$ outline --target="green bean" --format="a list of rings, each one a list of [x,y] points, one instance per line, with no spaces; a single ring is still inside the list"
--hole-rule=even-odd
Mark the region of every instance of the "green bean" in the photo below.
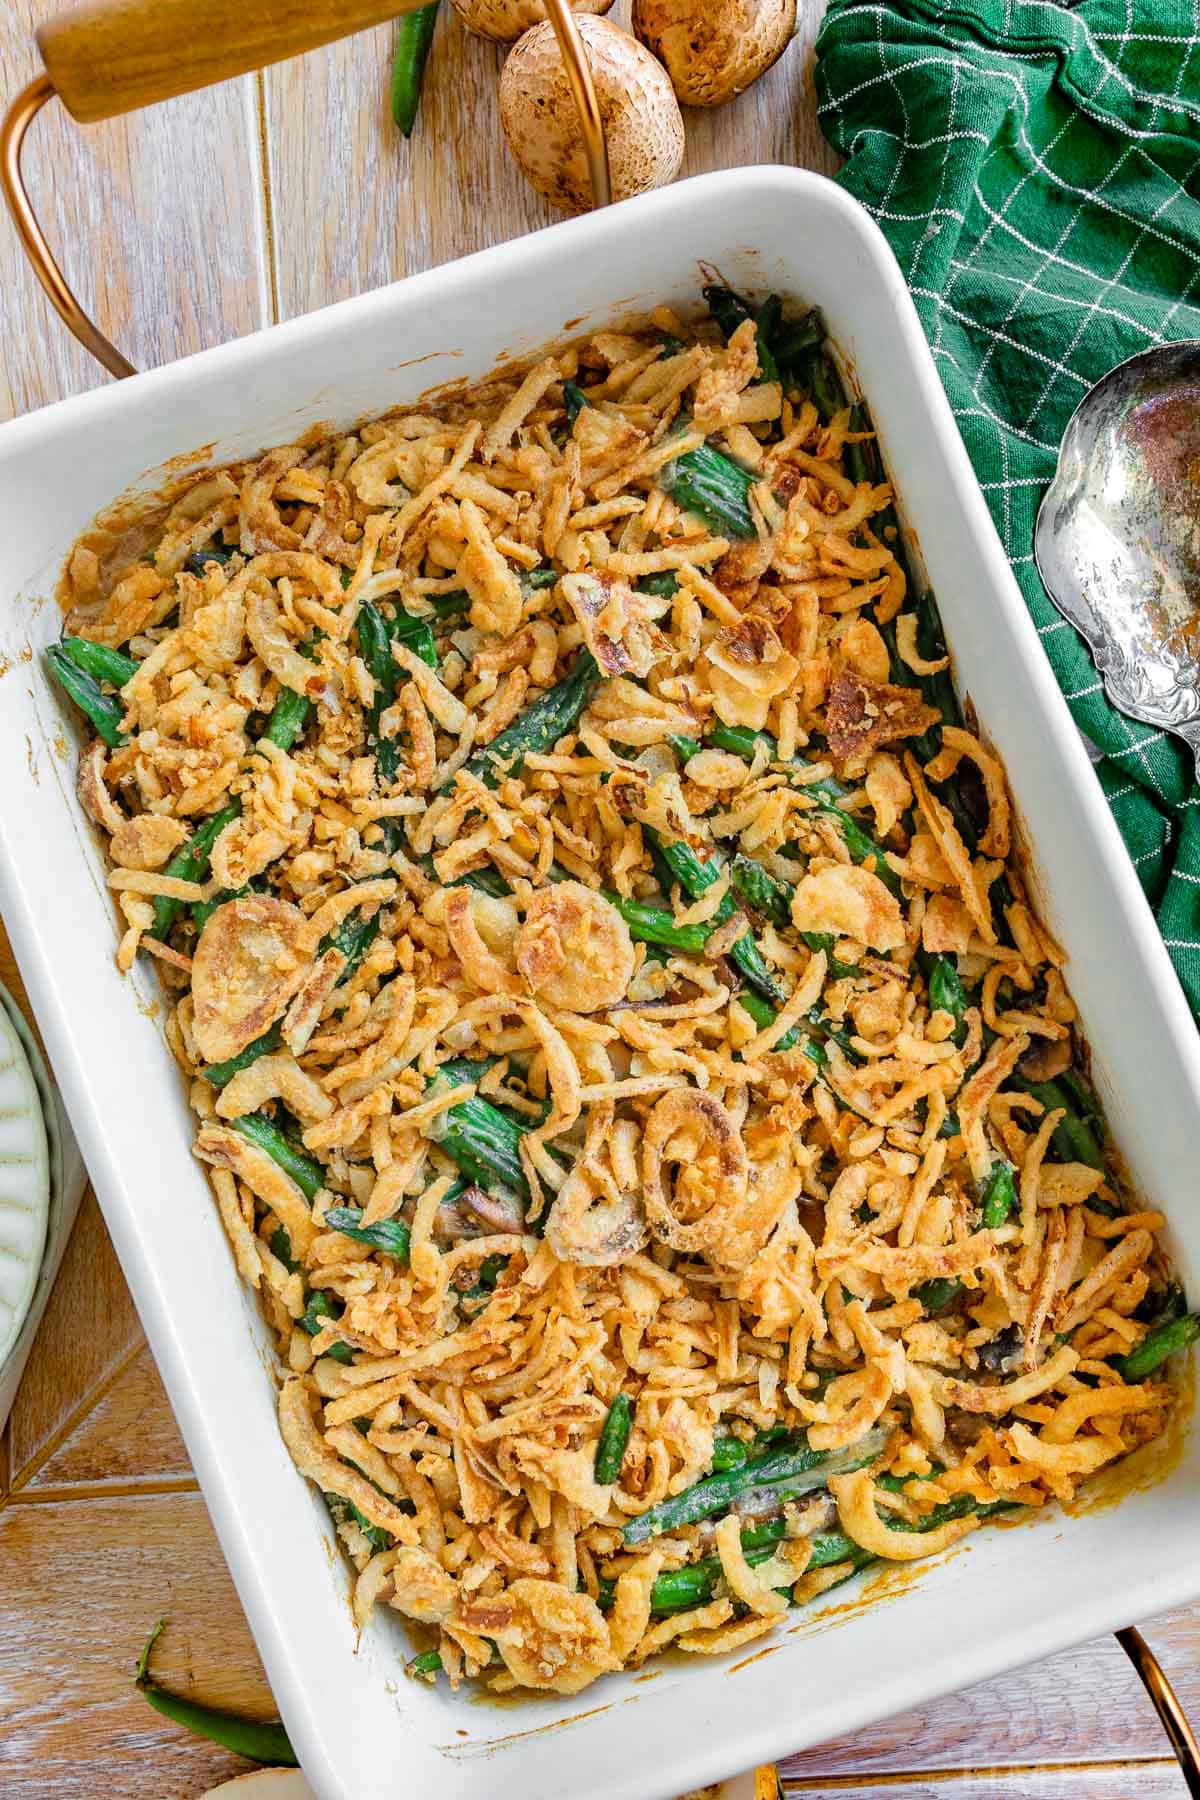
[[[836,820],[851,857],[856,863],[868,865],[890,891],[899,897],[901,893],[901,880],[886,861],[884,850],[861,825],[855,817],[837,803],[848,791],[842,784],[833,780],[799,783],[802,792],[810,796],[817,808]],[[777,741],[767,733],[717,724],[707,731],[706,738],[714,746],[751,761],[759,745],[765,747],[771,762],[779,762]],[[809,766],[799,757],[790,763],[782,762],[779,766],[805,769]]]
[[[414,129],[420,101],[422,84],[439,11],[440,0],[407,14],[400,22],[393,64],[391,88],[391,107],[394,121],[407,140]]]
[[[560,577],[558,570],[551,565],[544,565],[520,572],[519,579],[523,592],[527,594],[547,589],[556,585]]]
[[[1046,1112],[1064,1108],[1065,1114],[1051,1137],[1051,1147],[1060,1161],[1080,1161],[1097,1170],[1104,1169],[1103,1151],[1091,1126],[1077,1111],[1071,1094],[1060,1079],[1043,1082],[1018,1081],[1018,1085],[1040,1102]]]
[[[812,397],[823,423],[829,424],[836,414],[848,406],[848,398],[839,372],[831,356],[822,349],[816,353],[811,362],[810,379]]]
[[[390,1548],[394,1541],[392,1535],[383,1528],[374,1526],[353,1502],[340,1495],[325,1491],[323,1496],[335,1524],[353,1524],[369,1543],[373,1552],[378,1553]]]
[[[1006,1223],[1016,1206],[1017,1200],[1013,1166],[1004,1159],[998,1159],[993,1164],[983,1184],[980,1196],[983,1228],[997,1229]]]
[[[685,841],[668,843],[650,827],[643,825],[643,836],[653,847],[678,883],[691,898],[697,899],[720,878],[724,868],[723,860],[715,851],[704,859]],[[747,920],[747,929],[731,947],[727,954],[749,983],[767,999],[781,1007],[785,997],[748,928]],[[713,916],[712,924],[714,929],[734,916],[738,909],[733,893],[727,892]]]
[[[436,1140],[471,1182],[487,1190],[502,1187],[527,1203],[531,1193],[520,1158],[520,1141],[529,1127],[477,1094],[441,1114]],[[458,1059],[439,1065],[430,1089],[446,1084],[462,1085],[475,1080],[490,1065]]]
[[[594,1476],[597,1484],[602,1486],[612,1484],[618,1479],[632,1429],[634,1409],[629,1396],[619,1392],[611,1404],[598,1439],[594,1463]]]
[[[573,428],[581,410],[590,404],[584,391],[578,384],[572,381],[565,381],[563,385],[564,405],[568,424]]]
[[[716,926],[710,923],[699,923],[682,926],[677,924],[670,910],[623,897],[611,892],[605,895],[628,925],[635,941],[659,945],[688,954],[700,954]]]
[[[439,1651],[431,1650],[414,1655],[405,1665],[405,1673],[413,1679],[433,1681],[443,1668],[443,1663]]]
[[[702,287],[702,296],[711,316],[727,341],[741,325],[754,316],[750,304],[737,292],[721,284],[710,284]]]
[[[674,499],[683,510],[696,514],[713,530],[722,536],[745,540],[757,534],[747,495],[761,478],[706,443],[663,465],[656,478],[659,487]]]
[[[965,1040],[967,1031],[965,1016],[968,1006],[968,995],[953,961],[944,956],[936,956],[932,961],[927,973],[927,990],[931,1009],[948,1012],[956,1024],[953,1034],[954,1043],[961,1046]]]
[[[323,1222],[325,1226],[356,1242],[386,1254],[403,1264],[408,1262],[410,1243],[410,1229],[402,1219],[388,1219],[363,1227],[362,1222],[362,1209],[348,1206],[336,1206],[328,1209]]]
[[[137,660],[120,651],[87,639],[63,636],[57,647],[79,668],[96,679],[121,688],[132,678],[140,665]]]
[[[214,542],[188,555],[184,566],[191,572],[203,578],[206,566],[214,563],[220,567],[225,566],[238,551],[237,546],[228,547]]]
[[[335,1304],[324,1290],[316,1289],[310,1291],[304,1312],[299,1322],[302,1328],[311,1336],[316,1336],[329,1322],[338,1320],[345,1309],[341,1302]],[[354,1353],[352,1347],[344,1342],[335,1342],[324,1354],[334,1360],[344,1364],[352,1363]]]
[[[964,1289],[964,1283],[959,1278],[932,1278],[913,1289],[914,1294],[920,1301],[927,1315],[933,1317],[947,1310]]]
[[[156,1622],[143,1648],[136,1667],[135,1687],[157,1712],[196,1735],[218,1744],[235,1754],[264,1765],[298,1767],[298,1760],[281,1723],[263,1723],[233,1715],[169,1692],[153,1681],[148,1671],[151,1652],[166,1623],[165,1616]]]
[[[209,873],[212,848],[223,830],[241,815],[241,801],[236,798],[203,822],[191,839],[167,864],[163,873],[174,878],[201,883]],[[165,943],[184,902],[159,896],[155,901],[150,935]]]
[[[798,1046],[803,1048],[804,1052],[819,1069],[827,1067],[828,1059],[820,1043],[809,1037],[801,1026],[795,1025],[788,1030],[775,1046],[776,1053],[783,1053]],[[778,1011],[751,989],[738,994],[738,1002],[760,1028],[765,1029],[774,1023]]]
[[[627,1522],[622,1533],[626,1545],[635,1545],[657,1535],[728,1511],[736,1498],[752,1491],[759,1493],[769,1490],[785,1499],[824,1486],[829,1476],[865,1466],[879,1454],[884,1442],[883,1433],[873,1431],[843,1452],[833,1453],[812,1450],[798,1433],[789,1444],[748,1460],[740,1466],[705,1478]]]
[[[297,1265],[293,1254],[290,1236],[286,1227],[281,1224],[272,1232],[269,1242],[270,1250],[289,1272],[295,1272]]]
[[[467,770],[490,788],[495,788],[507,776],[520,774],[527,754],[550,752],[560,739],[574,727],[601,681],[600,670],[587,650],[580,653],[564,679],[537,699],[487,746],[473,755],[466,764]]]
[[[285,687],[280,693],[259,741],[267,741],[285,751],[290,750],[305,728],[312,710],[312,703],[307,697]]]
[[[747,319],[754,319],[756,326],[759,376],[765,382],[780,381],[780,372],[771,346],[780,322],[782,303],[778,295],[769,294],[755,313],[747,301],[733,290],[714,284],[703,288],[702,293],[711,314],[727,340]]]
[[[255,1063],[260,1057],[278,1049],[280,1042],[280,1025],[276,1023],[239,1053],[223,1062],[209,1066],[202,1071],[203,1078],[218,1090],[223,1088],[238,1074]]]
[[[324,1172],[319,1162],[294,1146],[276,1125],[262,1113],[245,1115],[231,1122],[232,1129],[253,1145],[267,1154],[295,1182],[308,1200],[312,1201],[324,1184]]]
[[[469,594],[464,590],[458,589],[442,595],[428,595],[424,597],[426,603],[431,607],[433,616],[440,621],[456,616],[468,611],[471,603]]]
[[[734,1437],[727,1437],[714,1440],[711,1465],[714,1474],[742,1467],[750,1455],[749,1446],[742,1440]]]
[[[96,677],[82,669],[59,644],[47,649],[46,659],[52,673],[69,698],[87,717],[105,744],[111,748],[119,748],[128,741],[121,727],[126,709],[118,697],[104,693]]]
[[[729,864],[731,885],[747,904],[777,926],[785,928],[791,924],[791,889],[748,856],[738,852]]]
[[[679,580],[674,571],[668,570],[644,577],[637,585],[637,592],[660,598],[672,598],[679,590]]]
[[[1116,1362],[1116,1366],[1126,1383],[1137,1383],[1155,1371],[1171,1356],[1186,1348],[1200,1337],[1200,1315],[1189,1314],[1180,1318],[1170,1319],[1151,1330],[1141,1342]]]
[[[338,985],[344,983],[359,965],[364,955],[377,936],[380,928],[380,913],[378,909],[368,918],[358,913],[351,913],[335,931],[326,935],[318,944],[318,957],[334,947],[346,958],[346,965],[339,976]]]

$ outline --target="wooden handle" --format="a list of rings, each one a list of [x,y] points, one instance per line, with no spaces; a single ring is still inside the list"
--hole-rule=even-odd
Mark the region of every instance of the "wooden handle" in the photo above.
[[[81,123],[104,119],[264,67],[416,9],[424,0],[86,0],[80,5],[40,26],[36,35],[47,71],[65,108]]]

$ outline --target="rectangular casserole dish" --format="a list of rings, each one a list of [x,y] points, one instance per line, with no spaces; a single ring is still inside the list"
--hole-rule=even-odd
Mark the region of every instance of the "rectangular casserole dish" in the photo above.
[[[638,1677],[611,1677],[579,1699],[497,1704],[404,1680],[409,1644],[398,1621],[379,1619],[357,1641],[329,1520],[316,1492],[297,1476],[277,1432],[270,1348],[252,1296],[239,1282],[203,1173],[190,1154],[192,1122],[162,1031],[152,969],[121,979],[102,858],[73,791],[76,725],[47,683],[40,653],[61,628],[50,594],[73,537],[122,489],[158,486],[164,465],[201,468],[291,440],[313,424],[377,414],[447,380],[476,377],[555,338],[666,302],[693,310],[704,262],[733,284],[817,305],[873,409],[885,457],[939,600],[959,684],[1004,760],[1031,848],[1046,921],[1064,945],[1101,1092],[1136,1186],[1170,1217],[1169,1247],[1190,1290],[1200,1284],[1200,1213],[1188,1188],[1200,1134],[1200,1042],[1145,901],[1013,581],[892,253],[866,213],[829,181],[794,169],[756,168],[700,177],[0,427],[0,905],[108,1223],[288,1728],[320,1800],[385,1800],[400,1793],[487,1800],[658,1800],[774,1758],[1200,1594],[1195,1502],[1200,1460],[1195,1432],[1144,1453],[1125,1502],[984,1533],[904,1585],[894,1604],[797,1613],[759,1653],[699,1663],[658,1662]]]

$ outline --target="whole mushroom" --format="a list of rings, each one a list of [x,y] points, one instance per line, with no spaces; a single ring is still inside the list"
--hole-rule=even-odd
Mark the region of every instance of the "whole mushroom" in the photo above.
[[[596,89],[608,144],[613,199],[623,199],[670,182],[678,171],[684,150],[684,125],[670,81],[661,65],[640,43],[606,19],[584,15],[578,21]],[[564,209],[581,212],[590,206],[592,197],[579,120],[552,25],[545,23],[528,30],[508,53],[500,84],[500,120],[510,147],[523,173],[537,191]]]
[[[771,67],[785,51],[796,27],[796,0],[633,0],[632,23],[635,36],[664,64],[680,103],[695,106],[718,106],[736,97]]]
[[[514,43],[525,31],[547,19],[543,0],[453,0],[453,4],[469,30],[482,37],[500,42]],[[614,0],[572,0],[572,10],[579,13],[606,14]]]

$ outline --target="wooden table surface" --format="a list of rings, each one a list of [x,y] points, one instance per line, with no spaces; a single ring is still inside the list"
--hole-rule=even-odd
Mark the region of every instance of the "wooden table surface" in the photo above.
[[[53,108],[36,125],[27,160],[30,188],[71,280],[108,335],[143,367],[301,313],[542,225],[551,216],[510,164],[495,114],[500,51],[466,35],[451,15],[439,22],[418,129],[407,146],[391,126],[386,95],[391,27],[133,118],[80,130]],[[131,1672],[143,1636],[160,1612],[171,1615],[157,1665],[164,1680],[213,1703],[272,1717],[272,1699],[96,1203],[88,1194],[0,1450],[0,1796],[13,1800],[187,1800],[246,1765],[161,1721],[131,1689]],[[921,1800],[1162,1800],[1186,1792],[1151,1707],[1111,1637],[795,1758],[785,1768],[794,1793]],[[758,161],[794,162],[828,172],[833,161],[816,123],[810,64],[820,0],[802,0],[802,31],[781,65],[731,108],[689,116],[686,173]],[[107,379],[65,333],[35,287],[5,218],[0,224],[0,417],[23,412]],[[1146,1632],[1194,1719],[1200,1719],[1200,1616],[1189,1610],[1151,1621]],[[36,70],[31,31],[55,0],[0,0],[0,65],[8,91]],[[0,977],[18,979],[0,935]]]

